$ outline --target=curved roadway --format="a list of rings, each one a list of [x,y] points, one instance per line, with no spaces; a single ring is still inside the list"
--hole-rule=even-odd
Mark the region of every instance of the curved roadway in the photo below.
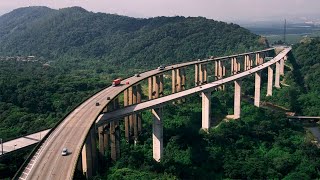
[[[42,143],[40,147],[24,169],[20,176],[20,179],[38,179],[42,180],[47,179],[62,179],[60,180],[72,179],[78,158],[81,152],[81,148],[90,129],[107,104],[111,101],[106,99],[108,98],[113,99],[127,88],[141,81],[158,74],[175,69],[196,64],[239,56],[238,54],[231,56],[227,56],[219,58],[188,62],[170,66],[167,66],[165,70],[161,71],[155,70],[148,71],[140,74],[140,77],[131,77],[124,80],[121,82],[129,82],[129,84],[123,84],[120,86],[107,88],[94,95],[79,106],[64,119],[54,130],[50,132],[48,138],[44,141]],[[71,154],[67,156],[61,156],[61,152],[64,147],[66,147],[70,150]],[[242,55],[253,54],[273,50],[273,48],[265,50],[240,54]],[[96,102],[100,102],[101,106],[96,106]],[[203,87],[210,86],[210,84],[202,86]],[[180,94],[178,92],[172,96]]]

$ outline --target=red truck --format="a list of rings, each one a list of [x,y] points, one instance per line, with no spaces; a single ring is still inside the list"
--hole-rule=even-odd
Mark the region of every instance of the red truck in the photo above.
[[[113,79],[112,86],[116,86],[120,84],[121,83],[121,79],[115,79],[114,81]]]

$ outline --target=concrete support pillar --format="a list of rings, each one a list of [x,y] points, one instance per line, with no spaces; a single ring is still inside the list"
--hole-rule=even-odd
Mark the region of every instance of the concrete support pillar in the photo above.
[[[172,71],[172,93],[176,93],[176,80],[177,82],[176,77],[176,71],[174,68]],[[196,81],[195,79],[195,82],[197,85]],[[197,75],[197,72],[196,73]]]
[[[210,128],[211,112],[211,91],[207,92],[201,92],[202,98],[202,129],[206,131]]]
[[[133,88],[135,87],[129,87],[128,90],[128,105],[130,105],[134,104],[133,97],[134,90]],[[132,138],[133,132],[133,123],[134,119],[133,115],[130,115],[128,116],[129,120],[129,137],[131,136]]]
[[[235,56],[234,58],[234,74],[237,74],[239,71],[239,66],[238,63],[239,65],[238,60]]]
[[[244,58],[244,71],[248,70],[248,64],[247,55],[245,55]]]
[[[237,72],[238,74],[241,70],[241,64],[239,60],[235,60],[237,61]]]
[[[231,71],[231,75],[235,74],[234,73],[234,60],[235,59],[231,58],[231,69],[230,67]]]
[[[275,80],[275,86],[276,88],[280,88],[280,65],[279,60],[277,63],[276,61],[276,65]]]
[[[223,68],[222,63],[223,63],[220,59],[218,62],[218,79],[222,79],[223,77],[222,78],[223,74]]]
[[[260,60],[259,53],[256,54],[256,59],[255,64],[256,66],[260,64]]]
[[[253,68],[253,59],[250,55],[249,57],[250,65],[250,69]]]
[[[142,116],[141,112],[137,114],[138,131],[140,133],[142,130]],[[141,84],[138,84],[137,87],[137,103],[140,103],[141,102],[141,98],[142,92]],[[163,75],[162,77],[162,93],[163,91]]]
[[[272,96],[273,81],[273,70],[271,66],[269,66],[268,69],[268,75],[267,90],[267,96]]]
[[[181,91],[182,85],[181,87],[181,82],[182,78],[181,77],[181,73],[180,69],[176,69],[176,75],[177,85],[176,83],[177,86],[176,91],[179,92]]]
[[[95,129],[93,126],[89,132],[84,145],[82,149],[82,153],[81,157],[82,161],[82,168],[83,172],[87,179],[95,175],[96,170],[97,166],[97,157],[96,150],[95,133]]]
[[[199,84],[199,64],[195,64],[195,86],[198,86]]]
[[[129,142],[130,138],[130,127],[129,118],[127,115],[124,119],[125,129],[125,137],[127,142]],[[129,104],[129,94],[128,94],[129,92],[127,88],[124,92],[124,107],[128,106]]]
[[[263,64],[265,54],[264,56],[264,53],[260,54],[259,56],[260,62],[259,60],[260,64]]]
[[[185,68],[182,68],[181,71],[181,87],[182,89],[180,90],[185,90],[186,86],[185,88],[186,84],[186,75]]]
[[[104,128],[104,134],[103,138],[104,150],[107,151],[108,151],[110,146],[109,147],[110,137],[110,133],[109,128],[110,130],[110,124],[105,125],[103,126]]]
[[[89,137],[89,139],[87,138],[85,143],[82,149],[81,157],[82,159],[82,167],[83,173],[86,177],[88,179],[92,177],[93,176],[92,171],[92,164],[91,149],[91,145],[87,145],[90,143],[91,139]]]
[[[186,75],[185,68],[182,68],[181,71],[181,89],[182,91],[185,90],[186,86]],[[185,102],[185,98],[182,98],[181,101],[184,102]]]
[[[215,71],[214,69],[215,75],[215,80],[218,80],[219,78],[219,74],[218,73],[219,69],[218,65],[219,67],[218,62],[217,60],[213,62],[215,63],[214,67],[215,65]]]
[[[261,79],[261,72],[259,71],[260,72],[256,72],[255,75],[255,91],[254,100],[254,104],[256,107],[260,107],[260,95]]]
[[[115,121],[110,122],[110,138],[111,154],[111,158],[114,162],[115,161],[120,157],[120,133],[119,120],[115,120]],[[114,109],[118,109],[119,107],[119,99],[117,98],[115,98],[113,103],[113,107]],[[129,91],[129,97],[130,95],[130,89]]]
[[[159,77],[159,94],[161,98],[164,94],[163,90],[164,92],[164,81],[163,74],[160,74]]]
[[[198,67],[199,65],[199,81],[198,85],[202,85],[204,81],[204,75],[203,77],[204,73],[204,69],[203,64],[199,64]]]
[[[203,68],[203,83],[207,83],[207,64],[203,64],[202,66]]]
[[[224,62],[222,60],[221,62],[222,71],[221,74],[221,80],[224,76],[225,78],[226,72],[226,67]],[[225,85],[224,83],[221,87],[222,91],[223,90],[225,89]]]
[[[103,158],[105,150],[104,143],[104,128],[105,127],[101,126],[99,127],[98,128],[98,134],[99,150],[99,155],[100,159]]]
[[[149,77],[148,80],[148,96],[149,100],[153,99],[153,77]]]
[[[281,59],[280,62],[280,75],[284,75],[284,59]]]
[[[138,125],[137,118],[137,114],[130,115],[132,116],[132,126],[134,126],[130,129],[133,129],[133,133],[134,139],[136,142],[138,138]],[[137,86],[133,86],[132,88],[133,92],[132,90],[133,93],[132,98],[133,96],[133,101],[132,99],[133,104],[136,104],[137,102]]]
[[[234,119],[238,119],[240,118],[241,106],[241,80],[235,80],[234,83],[235,83],[234,94]]]
[[[110,138],[111,154],[111,158],[114,162],[115,161],[120,157],[120,136],[119,125],[119,121],[117,120],[110,122]]]
[[[162,114],[162,109],[160,108],[155,108],[157,109],[152,109],[153,119],[153,157],[156,161],[160,162],[161,159],[163,154],[163,131]]]
[[[159,86],[160,82],[159,81],[159,77],[157,76],[153,76],[153,92],[154,90],[153,94],[154,94],[153,98],[159,98]]]

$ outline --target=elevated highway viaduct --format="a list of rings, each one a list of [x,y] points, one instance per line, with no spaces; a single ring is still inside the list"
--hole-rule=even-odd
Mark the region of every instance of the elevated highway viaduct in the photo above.
[[[183,101],[185,97],[197,93],[202,93],[202,129],[207,130],[210,126],[211,113],[210,110],[210,97],[213,90],[223,90],[225,84],[234,82],[234,119],[240,118],[241,112],[240,104],[241,102],[241,83],[242,79],[253,74],[255,78],[255,87],[254,104],[259,107],[260,101],[261,71],[266,68],[268,73],[267,92],[268,96],[272,95],[273,82],[275,87],[280,88],[280,77],[284,72],[284,62],[287,58],[287,54],[291,51],[291,47],[284,47],[278,55],[269,61],[264,62],[265,57],[274,54],[275,48],[216,58],[212,57],[208,59],[189,62],[168,66],[163,70],[157,69],[141,73],[140,76],[133,76],[123,80],[120,86],[113,87],[111,86],[97,93],[85,101],[71,112],[53,128],[49,132],[40,142],[17,173],[14,179],[72,179],[76,169],[81,170],[88,178],[96,173],[99,156],[104,154],[106,148],[110,148],[111,154],[111,159],[116,160],[120,155],[119,140],[120,134],[119,123],[125,122],[125,137],[127,141],[136,140],[141,129],[141,111],[151,109],[153,114],[153,156],[156,161],[160,161],[163,153],[163,146],[162,107],[166,104],[173,101],[178,103]],[[186,88],[186,69],[194,66],[194,71],[195,87]],[[171,73],[172,89],[172,94],[164,95],[164,74],[169,72]],[[143,81],[147,81],[148,87],[147,101],[142,100],[143,95],[141,85]],[[210,82],[208,79],[208,73],[207,68],[209,64],[214,65],[214,80]],[[71,153],[67,156],[61,156],[61,152],[66,146]],[[123,96],[123,103],[118,99]]]

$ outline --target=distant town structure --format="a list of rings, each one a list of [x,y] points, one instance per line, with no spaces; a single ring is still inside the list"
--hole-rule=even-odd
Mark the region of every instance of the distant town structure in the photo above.
[[[40,61],[35,57],[37,56],[33,56],[29,55],[31,56],[0,56],[0,61],[16,61],[31,62],[36,62]]]

